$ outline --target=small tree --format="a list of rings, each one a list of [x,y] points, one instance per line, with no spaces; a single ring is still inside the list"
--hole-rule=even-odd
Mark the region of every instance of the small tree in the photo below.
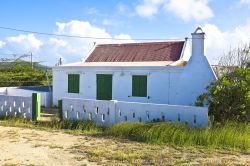
[[[201,106],[205,104],[209,105],[209,115],[214,116],[214,120],[218,122],[224,122],[228,120],[245,121],[249,121],[250,115],[250,43],[244,44],[234,49],[232,49],[220,59],[217,74],[220,73],[217,81],[211,83],[207,88],[207,92],[199,96],[198,96],[197,100],[196,105]]]
[[[202,106],[205,104],[209,104],[209,115],[214,116],[215,121],[224,123],[224,122],[229,120],[242,121],[249,121],[248,119],[250,115],[250,68],[244,69],[237,68],[236,70],[231,73],[223,75],[219,80],[211,83],[207,88],[207,92],[199,96],[195,105]]]

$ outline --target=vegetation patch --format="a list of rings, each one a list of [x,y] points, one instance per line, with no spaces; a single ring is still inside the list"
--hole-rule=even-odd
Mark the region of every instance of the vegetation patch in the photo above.
[[[228,122],[222,125],[214,125],[213,127],[205,129],[192,128],[188,128],[183,124],[164,122],[144,123],[128,123],[130,122],[116,124],[108,127],[103,127],[99,126],[92,121],[74,121],[66,120],[60,121],[55,119],[51,121],[42,121],[32,122],[27,120],[12,118],[7,118],[1,121],[0,120],[0,125],[9,126],[15,126],[22,127],[35,128],[49,130],[57,130],[61,129],[72,134],[88,134],[94,136],[103,137],[113,137],[132,140],[133,141],[144,142],[152,144],[163,144],[170,145],[176,147],[201,147],[227,149],[237,150],[248,153],[250,152],[250,127],[249,123],[240,123]],[[116,158],[120,158],[123,156],[118,154]]]

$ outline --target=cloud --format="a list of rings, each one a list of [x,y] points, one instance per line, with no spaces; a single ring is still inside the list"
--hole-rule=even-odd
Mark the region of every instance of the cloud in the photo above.
[[[250,0],[241,0],[240,3],[245,4],[246,4],[250,5]]]
[[[92,15],[94,15],[98,13],[99,12],[96,8],[92,7],[93,8],[88,8],[86,9],[87,13],[87,14]]]
[[[212,63],[216,63],[222,55],[228,51],[229,51],[230,47],[233,48],[237,47],[240,44],[250,42],[250,30],[249,32],[250,26],[250,21],[249,19],[245,25],[238,26],[231,30],[226,31],[222,31],[218,26],[211,24],[204,24],[203,29],[206,34],[206,41],[207,55],[210,60]]]
[[[198,21],[206,19],[213,17],[213,12],[209,6],[207,5],[208,1],[206,0],[170,0],[168,4],[167,2],[165,5],[165,9],[166,11],[174,13],[175,15],[185,21],[190,21],[188,20],[194,19]]]
[[[21,49],[20,51],[22,50],[27,52],[28,51],[35,51],[39,49],[43,44],[40,40],[36,38],[34,34],[30,34],[26,35],[21,34],[17,36],[8,37],[7,40],[7,45],[13,46],[17,47]]]
[[[116,26],[123,24],[121,23],[123,22],[118,20],[112,19],[104,19],[102,22],[103,25]]]
[[[109,39],[113,37],[121,39],[130,39],[124,41],[128,42],[132,42],[131,37],[127,34],[123,34],[123,33],[113,36],[104,29],[93,25],[86,21],[73,20],[68,22],[56,22],[56,29],[54,33],[62,35],[81,36],[86,36],[100,38],[109,38],[107,39],[78,38],[54,37],[49,38],[43,37],[44,38],[39,38],[33,34],[29,34],[25,35],[21,34],[17,36],[11,36],[0,42],[0,51],[6,53],[15,53],[22,54],[27,52],[32,51],[34,56],[33,57],[35,61],[44,61],[46,65],[52,65],[56,64],[59,58],[62,58],[64,63],[70,63],[80,61],[86,57],[93,46],[94,48],[94,43],[98,44],[105,43],[120,43],[123,41]]]
[[[0,48],[4,46],[6,43],[0,40]]]
[[[130,43],[135,42],[131,37],[130,35],[126,34],[118,34],[120,35],[115,35],[114,38],[117,39],[127,39],[125,40],[118,40],[114,42],[118,43]]]
[[[119,3],[116,8],[118,9],[116,10],[120,13],[124,13],[127,9],[127,6],[121,3]]]
[[[198,21],[210,18],[214,15],[212,10],[208,5],[208,0],[143,0],[142,4],[137,5],[135,9],[137,14],[142,17],[151,18],[155,15],[158,14],[159,10],[162,8],[166,11],[175,15],[185,21],[188,21],[193,19]]]
[[[158,13],[159,7],[163,4],[164,0],[144,0],[142,3],[135,7],[137,8],[135,9],[137,14],[142,17],[150,18],[154,15]]]

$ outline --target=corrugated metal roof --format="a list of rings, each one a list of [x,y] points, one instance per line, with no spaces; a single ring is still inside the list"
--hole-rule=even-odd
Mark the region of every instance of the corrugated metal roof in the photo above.
[[[137,43],[115,44],[107,44],[97,45],[95,49],[93,51],[85,61],[86,62],[129,62],[160,61],[175,61],[179,60],[184,45],[184,41],[171,41],[167,42],[159,42]]]
[[[90,66],[95,67],[99,66],[106,67],[111,66],[115,67],[116,66],[121,67],[125,67],[129,66],[127,67],[140,66],[167,66],[175,62],[172,61],[146,61],[142,62],[81,62],[69,64],[63,65],[58,67],[62,67],[79,66]]]

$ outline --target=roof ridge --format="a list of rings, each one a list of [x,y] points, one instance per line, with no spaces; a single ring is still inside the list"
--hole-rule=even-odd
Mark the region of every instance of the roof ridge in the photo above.
[[[185,42],[185,40],[180,40],[176,41],[161,41],[157,42],[159,41],[155,42],[139,42],[135,43],[137,42],[131,43],[123,43],[109,44],[99,44],[95,45],[98,47],[99,46],[115,46],[130,45],[140,45],[155,44],[163,44],[172,43],[176,43]]]

